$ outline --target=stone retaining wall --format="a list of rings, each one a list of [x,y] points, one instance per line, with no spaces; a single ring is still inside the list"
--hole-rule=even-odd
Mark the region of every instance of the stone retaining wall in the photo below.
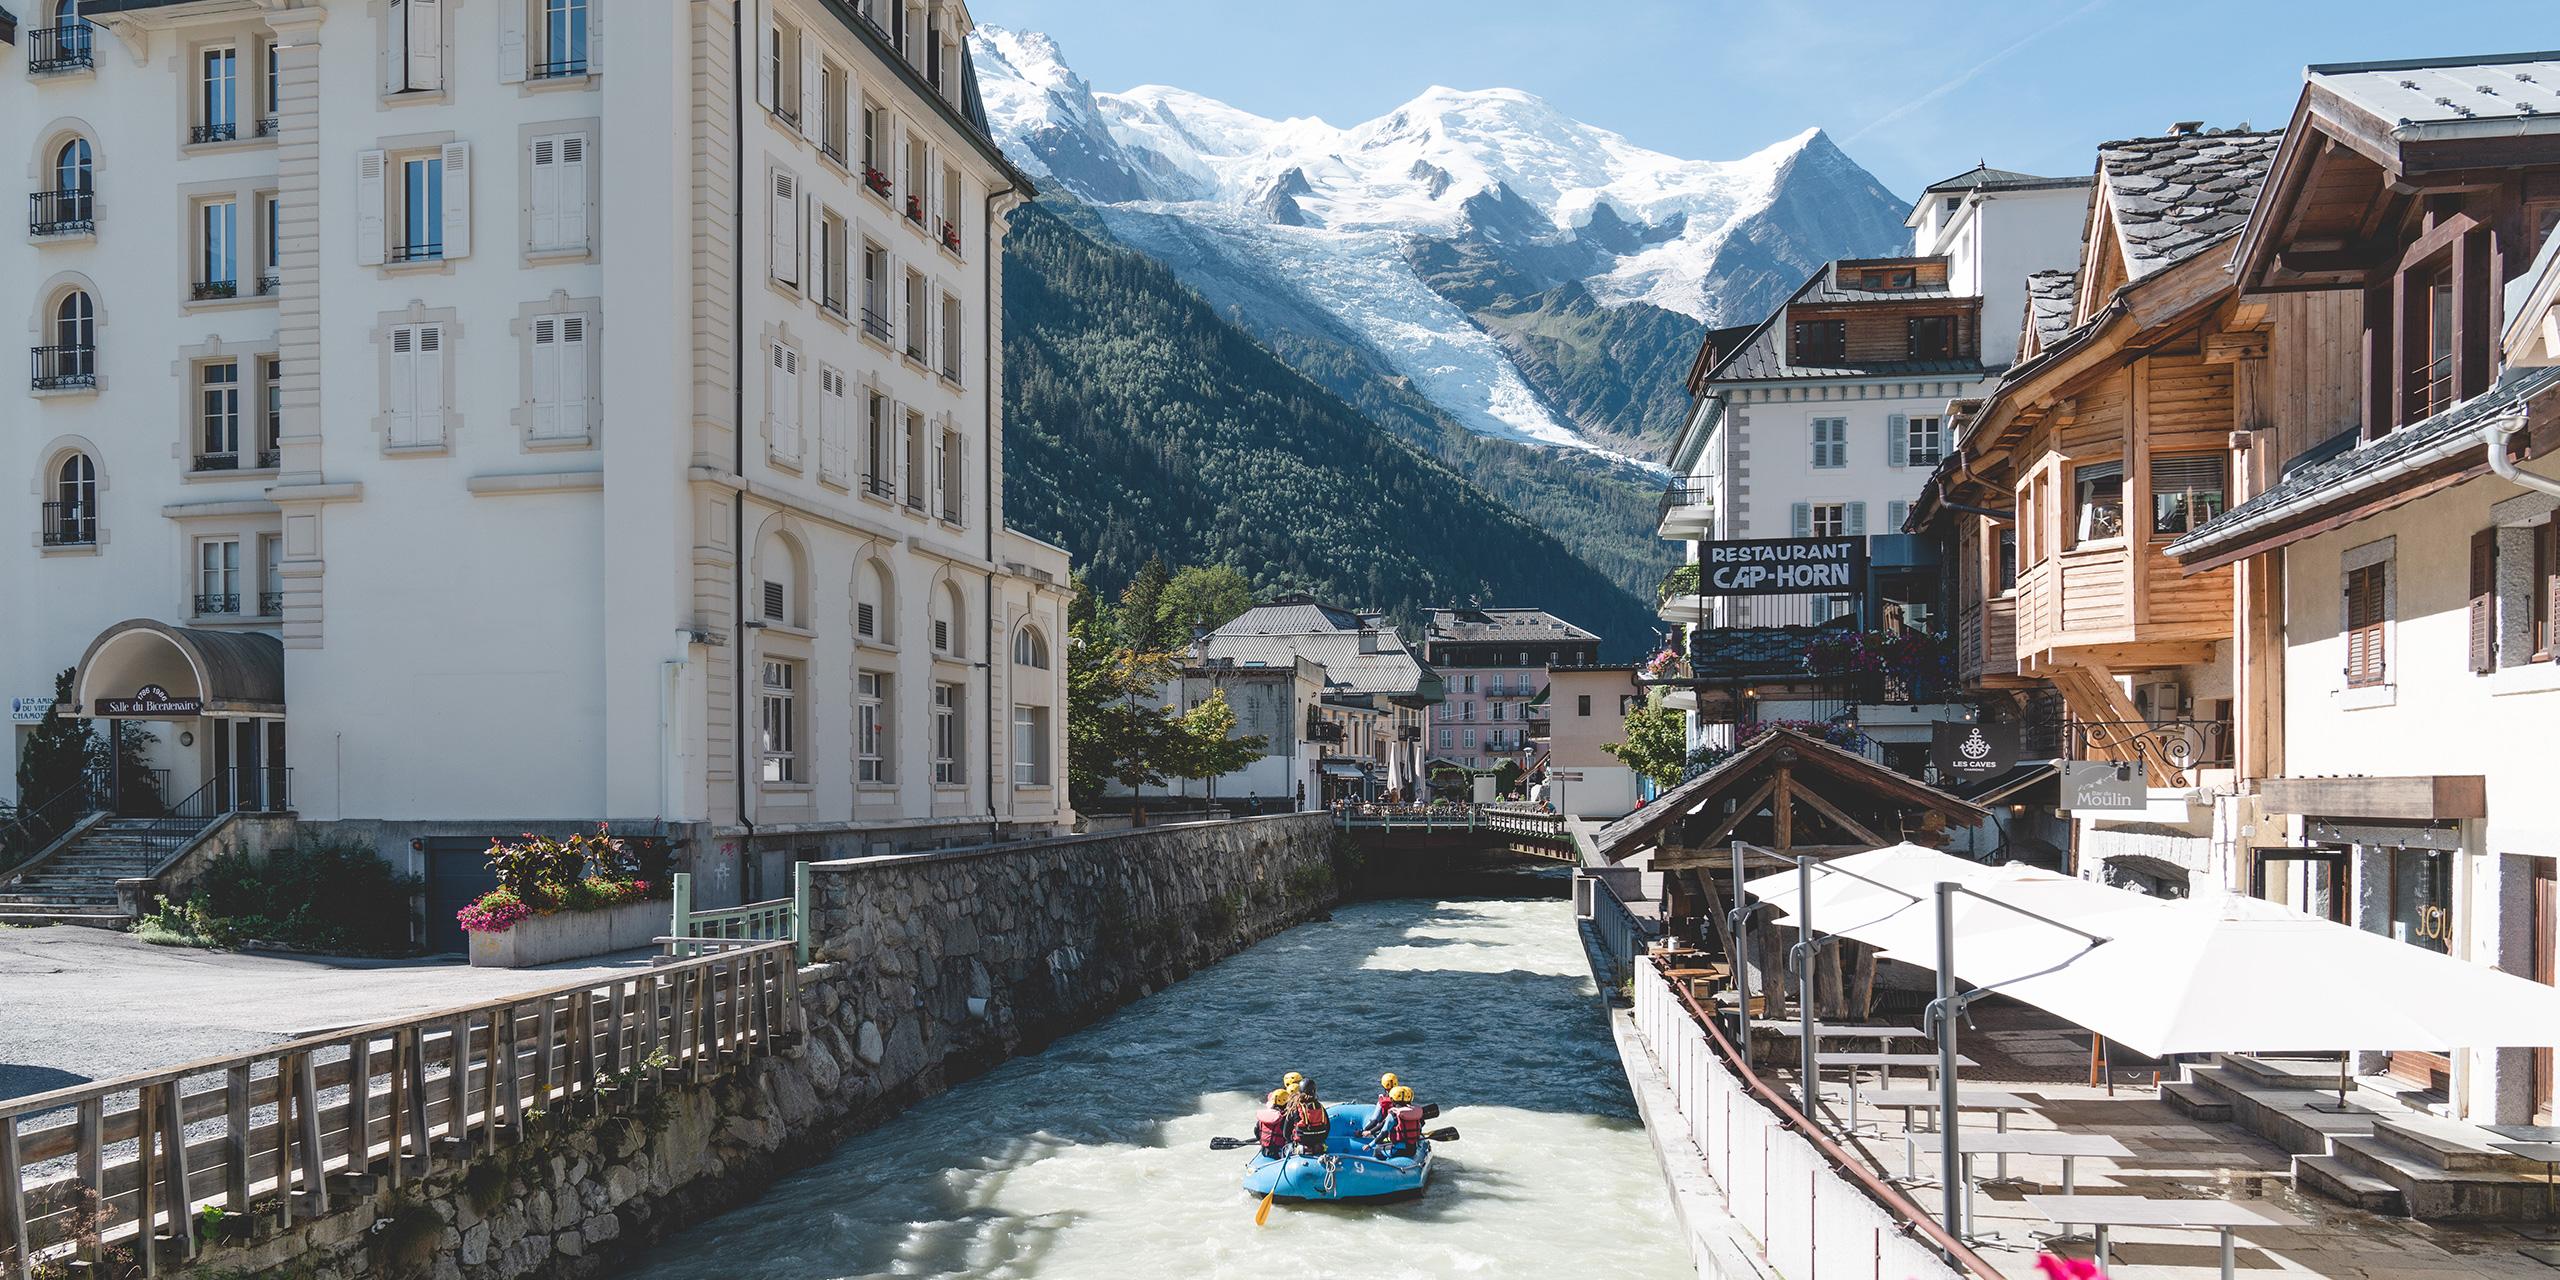
[[[1327,909],[1336,899],[1330,819],[1315,813],[813,864],[814,964],[800,971],[807,1035],[785,1052],[708,1083],[671,1085],[630,1110],[590,1117],[558,1111],[500,1150],[395,1189],[361,1178],[343,1188],[352,1206],[252,1246],[210,1248],[194,1274],[226,1280],[503,1280],[604,1275],[629,1264],[653,1242],[754,1197],[781,1175],[820,1160],[846,1136]]]

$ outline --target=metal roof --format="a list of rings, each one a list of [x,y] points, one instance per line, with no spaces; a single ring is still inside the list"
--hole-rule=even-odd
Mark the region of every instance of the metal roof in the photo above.
[[[2560,50],[2497,54],[2465,59],[2418,59],[2313,65],[2307,69],[2306,81],[2389,125],[2401,142],[2479,135],[2560,132]]]
[[[1601,637],[1539,609],[1497,608],[1430,609],[1425,626],[1425,640],[1449,642],[1494,641],[1598,641]]]
[[[1802,304],[1876,302],[1920,299],[1974,301],[1973,295],[1959,295],[1945,289],[1874,291],[1842,288],[1835,283],[1835,264],[1825,264],[1711,371],[1707,382],[1886,375],[1980,377],[1985,370],[1978,360],[1908,361],[1871,362],[1858,365],[1796,365],[1787,359],[1785,319],[1789,308]]]

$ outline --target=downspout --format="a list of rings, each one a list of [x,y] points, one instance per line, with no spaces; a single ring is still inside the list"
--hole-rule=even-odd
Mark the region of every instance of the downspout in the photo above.
[[[984,748],[987,811],[993,836],[997,818],[996,794],[999,783],[996,740],[1011,720],[995,707],[996,662],[1010,654],[999,640],[995,624],[997,607],[994,486],[998,425],[995,412],[999,391],[994,380],[996,344],[1000,336],[994,282],[996,236],[992,232],[996,201],[1018,191],[1010,181],[986,194],[982,206],[982,377],[985,448],[982,466],[982,519],[987,567],[984,583],[985,606],[991,647],[986,659],[986,703],[991,725]],[[1055,779],[1052,786],[1063,785],[1063,779]]]
[[[2494,474],[2510,483],[2551,496],[2560,497],[2560,481],[2521,471],[2508,454],[2507,439],[2526,425],[2528,414],[2526,407],[2520,404],[2484,422],[2481,433],[2488,463]]]
[[[745,348],[743,236],[739,237],[740,251],[733,254],[733,473],[740,483],[733,502],[734,593],[732,630],[735,737],[735,784],[738,819],[745,832],[741,866],[751,853],[755,834],[750,797],[751,714],[748,679],[749,641],[744,533],[745,478],[744,411]],[[733,147],[744,144],[744,89],[741,47],[745,32],[741,6],[732,6]],[[733,228],[744,228],[744,174],[732,174]]]

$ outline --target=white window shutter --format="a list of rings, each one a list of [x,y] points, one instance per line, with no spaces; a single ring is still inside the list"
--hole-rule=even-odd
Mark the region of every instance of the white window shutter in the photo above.
[[[1791,536],[1802,538],[1811,536],[1811,526],[1810,503],[1798,502],[1791,505]]]
[[[1908,416],[1903,414],[1890,414],[1887,419],[1888,462],[1891,467],[1900,468],[1908,465]]]
[[[419,326],[414,365],[417,373],[416,402],[419,407],[415,442],[425,444],[441,443],[445,436],[444,371],[450,355],[442,338],[441,325]]]
[[[767,373],[766,412],[768,449],[780,455],[785,427],[785,411],[784,368],[787,350],[777,344],[770,349],[770,361]]]
[[[567,139],[556,137],[539,137],[531,142],[531,242],[534,249],[547,249],[562,245],[561,223],[562,203],[560,147]]]
[[[396,445],[408,443],[414,436],[417,411],[415,353],[416,330],[405,326],[392,329],[390,347],[386,358],[389,363],[389,442]]]
[[[561,420],[561,352],[557,317],[541,317],[534,320],[529,399],[532,410],[532,435],[538,439],[555,438],[564,432]]]
[[[433,90],[442,88],[441,41],[443,26],[441,19],[442,0],[408,0],[406,40],[407,68],[405,87],[414,90]]]
[[[1843,532],[1847,536],[1863,536],[1867,533],[1866,522],[1866,503],[1862,501],[1846,503]]]
[[[840,372],[822,370],[822,473],[840,479],[847,474],[849,416],[843,376]]]
[[[798,256],[799,220],[796,182],[791,174],[777,171],[772,176],[771,210],[769,220],[769,273],[774,280],[795,284],[798,280],[797,264]]]
[[[560,157],[557,175],[560,238],[555,243],[563,247],[589,248],[589,140],[586,134],[569,134],[560,139]]]
[[[585,436],[593,428],[590,390],[587,318],[581,314],[559,317],[558,377],[559,395],[559,425],[562,435]]]
[[[778,55],[779,31],[769,17],[761,26],[759,55],[756,60],[758,77],[757,94],[759,104],[770,110],[774,106],[777,90],[773,73],[775,60]]]
[[[356,201],[359,262],[366,265],[380,265],[385,259],[387,205],[385,187],[386,154],[378,149],[359,154],[358,191]]]
[[[788,433],[786,456],[796,461],[803,456],[803,402],[800,390],[800,358],[796,351],[786,351],[785,390]]]
[[[587,13],[587,65],[591,74],[601,68],[602,29],[604,14],[608,6],[600,1],[589,5]]]
[[[441,147],[441,160],[443,171],[443,256],[448,259],[467,257],[471,251],[471,231],[470,224],[471,192],[470,144],[466,142],[448,142]]]
[[[801,97],[799,130],[804,137],[818,137],[823,127],[823,101],[820,80],[820,57],[815,32],[805,32],[801,42]]]
[[[526,23],[528,9],[526,0],[498,0],[499,18],[499,78],[502,83],[521,83],[527,78],[528,70]]]
[[[1908,516],[1909,504],[1906,500],[1894,500],[1888,503],[1886,533],[1900,533]]]

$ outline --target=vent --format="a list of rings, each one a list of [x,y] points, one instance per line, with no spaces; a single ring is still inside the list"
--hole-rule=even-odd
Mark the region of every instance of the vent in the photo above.
[[[934,623],[934,648],[947,654],[951,649],[950,625],[948,621],[937,619]]]
[[[763,583],[763,613],[766,620],[781,621],[786,616],[784,587],[781,583],[768,580]]]

